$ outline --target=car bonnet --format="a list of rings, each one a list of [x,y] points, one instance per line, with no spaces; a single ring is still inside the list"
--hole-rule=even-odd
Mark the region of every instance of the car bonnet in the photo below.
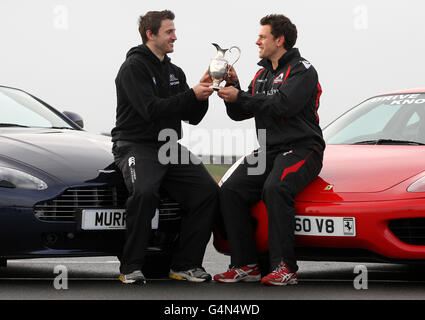
[[[8,163],[12,163],[16,169],[21,167],[30,168],[42,175],[49,176],[68,184],[82,183],[96,178],[99,174],[99,170],[107,168],[113,161],[113,157],[110,150],[110,143],[108,144],[106,140],[87,133],[83,131],[78,131],[43,129],[5,129],[0,131],[0,157]]]
[[[325,199],[324,195],[332,193],[336,195],[346,193],[379,193],[392,188],[406,180],[419,174],[425,170],[425,165],[423,159],[425,159],[425,146],[375,145],[328,145],[325,152],[322,169],[319,177],[301,192],[297,198],[300,201],[307,201],[313,198],[319,201],[321,197]]]

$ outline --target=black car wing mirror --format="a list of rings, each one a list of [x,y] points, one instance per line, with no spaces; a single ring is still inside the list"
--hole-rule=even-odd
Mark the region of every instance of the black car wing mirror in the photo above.
[[[81,116],[73,112],[67,111],[63,111],[63,114],[75,123],[80,127],[83,128],[84,126],[84,122]]]

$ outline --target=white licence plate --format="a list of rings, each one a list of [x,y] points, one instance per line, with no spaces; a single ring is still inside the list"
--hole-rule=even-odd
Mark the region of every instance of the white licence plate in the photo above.
[[[310,216],[295,216],[295,234],[298,235],[321,236],[349,237],[353,237],[356,236],[356,225],[354,217],[332,217]]]
[[[81,230],[122,230],[126,229],[126,216],[125,209],[83,209],[81,216]],[[159,212],[157,208],[154,218],[152,220],[152,229],[158,229]]]

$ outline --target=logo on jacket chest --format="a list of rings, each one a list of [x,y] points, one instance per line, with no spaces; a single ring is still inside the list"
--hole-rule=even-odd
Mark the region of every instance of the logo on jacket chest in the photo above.
[[[281,73],[274,79],[273,84],[280,84],[284,81],[284,77],[285,73],[283,72]]]
[[[174,74],[170,74],[170,86],[172,86],[180,84],[179,80]]]
[[[269,96],[276,94],[279,90],[279,87],[285,83],[287,77],[285,72],[282,72],[276,76],[272,75],[271,74],[264,79],[259,79],[256,81],[258,84],[258,89],[256,86],[256,93],[261,93],[265,94]],[[286,72],[289,74],[289,71]]]

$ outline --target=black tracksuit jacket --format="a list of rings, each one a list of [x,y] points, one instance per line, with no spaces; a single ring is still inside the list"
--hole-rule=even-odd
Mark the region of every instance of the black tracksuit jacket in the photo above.
[[[188,87],[183,71],[171,62],[166,55],[162,63],[145,44],[130,50],[116,78],[117,100],[117,112],[116,125],[112,132],[113,150],[115,162],[122,172],[129,194],[126,204],[127,238],[120,259],[121,263],[120,268],[121,273],[126,274],[143,268],[145,260],[145,251],[151,235],[151,221],[159,204],[159,191],[162,187],[168,194],[185,208],[178,240],[175,247],[171,264],[171,269],[179,271],[201,266],[206,246],[209,240],[212,222],[218,210],[218,186],[202,164],[160,164],[158,149],[163,142],[158,142],[158,135],[162,129],[175,129],[179,140],[181,136],[181,121],[185,120],[192,124],[198,124],[208,110],[208,101],[201,102],[197,101],[194,91]],[[178,147],[178,159],[182,159],[181,153],[190,153],[183,147]]]
[[[141,45],[131,49],[127,54],[126,60],[121,67],[115,80],[117,93],[116,125],[111,132],[113,142],[120,140],[138,143],[154,143],[158,141],[158,134],[163,129],[172,129],[176,131],[179,139],[181,138],[181,121],[185,120],[192,124],[198,124],[207,112],[208,106],[208,101],[197,101],[194,92],[187,84],[185,75],[181,68],[173,64],[168,56],[161,62],[146,45]]]
[[[318,79],[317,72],[309,62],[300,56],[298,49],[294,48],[283,55],[276,70],[273,70],[270,60],[264,59],[257,63],[262,67],[251,82],[247,92],[240,91],[236,103],[226,103],[228,116],[237,121],[255,117],[256,129],[266,129],[266,146],[274,148],[290,148],[316,145],[322,151],[325,146],[317,112],[319,107],[319,99],[322,91]],[[263,142],[259,141],[261,147]]]
[[[265,174],[253,175],[248,174],[249,161],[244,161],[222,185],[220,191],[221,210],[226,227],[232,253],[231,264],[239,267],[259,261],[254,240],[254,230],[249,208],[260,200],[266,205],[268,217],[268,235],[270,263],[273,271],[283,260],[293,273],[298,270],[294,249],[295,207],[294,197],[312,181],[317,177],[322,166],[323,151],[325,147],[317,113],[321,91],[317,73],[313,66],[300,56],[298,49],[293,48],[284,54],[279,61],[278,67],[274,71],[271,62],[263,58],[259,63],[262,68],[257,73],[251,83],[247,92],[240,91],[236,103],[226,103],[227,114],[234,120],[242,120],[255,117],[256,128],[266,130],[266,141],[259,139],[260,148],[266,148]],[[252,159],[256,153],[246,156]]]

